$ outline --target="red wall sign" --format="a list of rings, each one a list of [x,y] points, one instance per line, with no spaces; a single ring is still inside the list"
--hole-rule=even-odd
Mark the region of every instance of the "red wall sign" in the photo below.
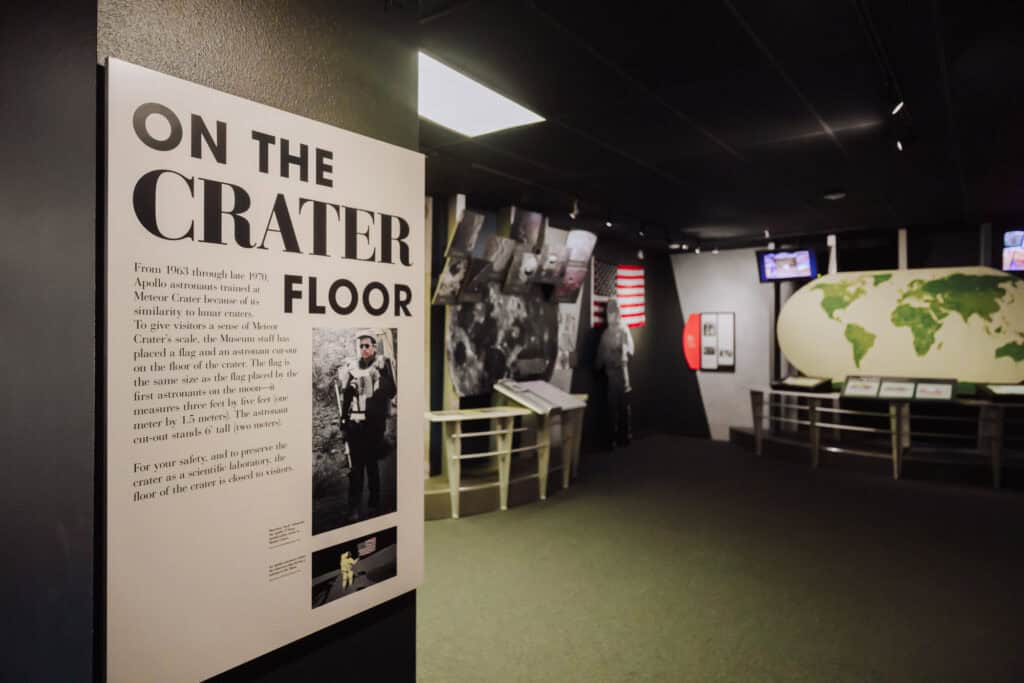
[[[684,327],[682,338],[683,351],[688,367],[692,370],[699,370],[701,361],[700,345],[701,341],[701,316],[698,312],[689,316]]]

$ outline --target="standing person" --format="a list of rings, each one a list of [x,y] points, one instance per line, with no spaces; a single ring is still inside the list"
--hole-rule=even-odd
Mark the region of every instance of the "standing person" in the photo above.
[[[358,357],[346,359],[338,368],[337,375],[342,398],[341,421],[351,460],[348,497],[349,521],[357,521],[360,517],[364,478],[368,485],[368,517],[375,515],[380,504],[380,474],[378,461],[387,451],[384,438],[391,400],[395,397],[397,390],[391,359],[377,352],[377,332],[365,331],[357,336]]]
[[[631,389],[628,370],[628,363],[634,352],[634,344],[630,330],[621,317],[617,300],[613,298],[606,303],[606,327],[600,338],[596,365],[598,369],[604,369],[608,380],[607,394],[609,411],[613,426],[612,445],[627,445],[631,442],[630,396]]]

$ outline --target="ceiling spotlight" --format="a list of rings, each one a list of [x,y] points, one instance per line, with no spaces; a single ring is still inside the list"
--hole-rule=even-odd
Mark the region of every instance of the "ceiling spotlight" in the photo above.
[[[899,151],[902,152],[904,148],[902,142],[899,140],[896,141],[896,146]]]
[[[717,254],[719,253],[719,249],[718,248],[714,248],[712,251],[712,254]]]
[[[678,243],[671,243],[673,244],[669,244],[669,248],[673,250],[677,250],[681,248],[681,245]]]
[[[574,221],[579,215],[579,205],[578,200],[573,200],[572,208],[569,213],[569,217]]]
[[[645,233],[642,229],[640,232],[639,230],[639,237],[643,238],[644,236],[645,238]]]
[[[769,238],[770,236],[770,232],[768,229],[764,229],[763,233],[765,238]]]
[[[837,190],[828,192],[823,195],[823,199],[830,201],[837,201],[842,199],[847,196],[846,192]],[[768,236],[766,233],[766,237]]]
[[[696,247],[695,249],[695,253],[698,254],[702,253],[701,252],[701,248],[700,247]]]
[[[685,243],[684,242],[681,246],[682,250],[689,250],[689,245]]]
[[[904,101],[900,100],[891,111],[891,114],[895,116],[897,114],[903,109],[904,105]]]
[[[611,228],[613,225],[611,221],[606,221],[605,223],[606,227]]]

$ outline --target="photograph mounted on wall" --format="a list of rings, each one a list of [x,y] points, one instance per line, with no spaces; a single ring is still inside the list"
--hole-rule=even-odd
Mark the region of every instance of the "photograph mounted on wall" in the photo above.
[[[540,265],[538,255],[528,250],[524,245],[519,245],[511,262],[505,282],[504,290],[505,294],[527,294],[535,280]]]
[[[569,249],[562,245],[545,244],[541,250],[538,268],[534,281],[544,284],[555,284],[561,281],[564,275],[569,255]]]
[[[588,263],[593,253],[597,240],[597,235],[589,231],[577,229],[569,230],[566,240],[565,246],[569,249],[570,253],[568,258],[570,263]]]
[[[537,252],[543,243],[545,220],[541,213],[515,209],[510,234],[511,238],[525,246],[527,250]]]
[[[312,529],[314,535],[396,511],[397,341],[397,331],[392,328],[314,328],[312,338],[312,441],[313,455],[312,488],[313,492]]]
[[[311,557],[312,579],[312,608],[317,608],[397,576],[397,529],[392,527],[312,553]]]
[[[492,265],[487,274],[492,281],[503,281],[511,264],[518,243],[509,237],[491,236],[484,246],[483,257]]]
[[[432,303],[436,305],[449,305],[457,303],[458,299],[468,272],[469,264],[469,257],[463,254],[453,252],[446,258],[444,268],[439,276]]]
[[[582,286],[585,281],[589,271],[589,264],[585,262],[581,263],[572,262],[567,265],[562,277],[561,281],[557,284],[552,296],[554,301],[560,303],[576,303]]]
[[[449,363],[451,381],[459,396],[473,396],[488,395],[495,381],[507,377],[520,378],[524,375],[549,377],[557,357],[558,341],[558,306],[539,296],[524,296],[502,293],[497,283],[490,283],[487,294],[481,303],[462,305],[453,308],[446,334],[445,348]]]
[[[458,297],[458,303],[475,303],[482,300],[486,292],[487,286],[491,279],[491,263],[485,259],[471,258],[469,264],[465,283]]]
[[[458,254],[471,254],[474,250],[482,228],[485,218],[484,214],[465,209],[451,238],[445,255]]]

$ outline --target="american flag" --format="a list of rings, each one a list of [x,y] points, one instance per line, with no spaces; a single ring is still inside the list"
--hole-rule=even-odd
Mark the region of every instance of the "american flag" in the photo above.
[[[591,278],[591,327],[597,327],[605,325],[605,311],[608,300],[613,297],[617,298],[622,318],[630,328],[645,326],[645,309],[644,270],[643,266],[605,264],[593,258]]]

